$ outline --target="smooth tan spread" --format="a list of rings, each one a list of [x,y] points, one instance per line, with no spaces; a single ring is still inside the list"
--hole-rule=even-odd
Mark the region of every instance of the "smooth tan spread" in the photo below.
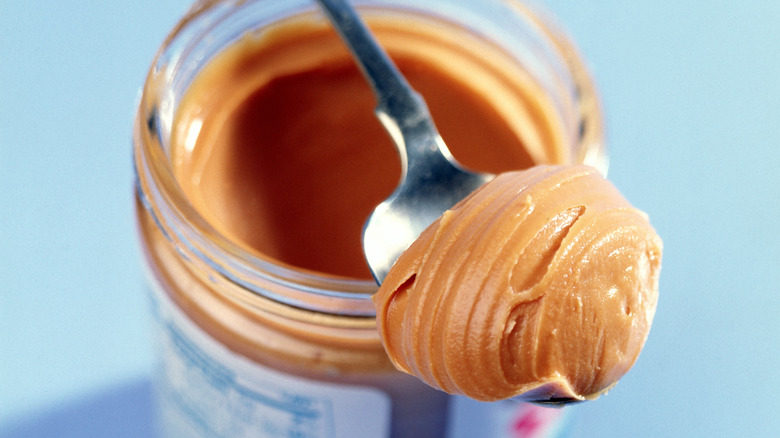
[[[662,243],[643,213],[630,206],[613,185],[588,166],[538,166],[526,171],[502,174],[449,211],[427,229],[396,262],[376,296],[379,329],[389,356],[397,367],[448,393],[463,394],[479,400],[520,399],[536,401],[564,401],[590,399],[609,389],[633,365],[646,340],[656,308]]]
[[[336,276],[371,279],[361,246],[362,226],[373,209],[394,190],[400,178],[400,158],[389,136],[374,115],[375,97],[344,45],[324,18],[304,17],[288,19],[256,34],[247,34],[213,60],[198,75],[180,102],[172,135],[172,153],[176,177],[192,205],[219,232],[254,253],[286,265]],[[567,162],[565,133],[551,113],[552,104],[519,66],[501,50],[452,25],[410,15],[374,14],[365,17],[410,82],[425,98],[445,141],[459,161],[474,169],[495,173],[544,163]]]

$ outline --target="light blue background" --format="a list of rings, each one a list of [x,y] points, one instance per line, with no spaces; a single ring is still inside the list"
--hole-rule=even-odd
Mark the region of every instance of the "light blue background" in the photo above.
[[[596,78],[603,97],[611,156],[610,178],[635,205],[647,211],[665,242],[660,304],[650,339],[636,366],[607,397],[571,409],[574,436],[625,437],[697,436],[780,436],[780,176],[780,2],[751,1],[590,1],[546,0],[546,4],[575,37]],[[146,303],[131,206],[130,130],[138,91],[156,49],[190,1],[72,2],[0,0],[0,437],[135,437],[151,435],[150,376],[153,359],[148,345]]]

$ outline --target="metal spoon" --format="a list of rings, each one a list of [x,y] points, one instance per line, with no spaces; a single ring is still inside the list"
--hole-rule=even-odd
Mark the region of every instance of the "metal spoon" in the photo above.
[[[344,0],[317,0],[349,48],[378,99],[376,114],[396,144],[402,161],[402,179],[394,193],[376,208],[366,223],[363,235],[364,252],[376,281],[381,284],[393,264],[401,254],[419,235],[430,224],[456,203],[493,178],[493,175],[467,172],[454,160],[438,132],[422,97],[413,90],[401,73],[374,39],[353,8]],[[580,401],[568,398],[558,398],[534,400],[519,396],[515,400],[558,407]]]
[[[363,234],[363,246],[367,261],[377,282],[381,284],[393,264],[401,254],[420,234],[430,224],[452,206],[491,179],[493,175],[473,173],[465,170],[456,162],[444,143],[433,122],[423,98],[412,88],[371,34],[354,9],[344,0],[317,0],[347,46],[373,89],[378,101],[376,115],[392,138],[399,152],[402,166],[402,177],[399,185],[390,197],[378,205],[366,223]]]

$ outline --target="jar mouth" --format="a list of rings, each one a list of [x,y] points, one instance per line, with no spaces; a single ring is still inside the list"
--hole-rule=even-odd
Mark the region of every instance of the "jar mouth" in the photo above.
[[[319,12],[310,0],[258,0],[233,2],[198,2],[164,43],[148,75],[139,106],[134,133],[134,170],[137,196],[164,236],[184,260],[202,267],[210,277],[220,277],[257,297],[305,310],[334,315],[374,317],[376,312],[371,298],[379,286],[373,280],[349,278],[301,268],[247,250],[221,233],[200,214],[190,202],[173,174],[169,142],[178,101],[204,65],[217,54],[245,34],[281,19],[304,13]],[[507,8],[535,34],[532,43],[535,48],[559,53],[554,66],[556,73],[572,79],[574,99],[582,101],[593,100],[595,107],[579,108],[576,138],[593,146],[579,148],[582,155],[570,158],[575,162],[583,162],[606,170],[605,154],[601,142],[601,118],[591,80],[579,56],[569,41],[561,38],[562,33],[515,1],[490,2],[491,7]],[[358,6],[404,13],[425,14],[441,20],[457,23],[458,14],[475,10],[464,2],[442,1],[439,7],[445,14],[431,6],[425,9],[408,0],[386,1],[357,1]],[[461,24],[468,28],[477,19],[477,26],[490,26],[484,18],[473,15],[460,15]],[[449,4],[458,6],[450,11]]]

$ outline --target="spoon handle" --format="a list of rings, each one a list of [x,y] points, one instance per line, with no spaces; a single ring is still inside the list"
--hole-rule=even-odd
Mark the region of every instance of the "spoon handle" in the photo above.
[[[470,173],[457,165],[437,130],[422,96],[413,89],[378,43],[347,0],[316,0],[334,26],[373,89],[378,101],[376,115],[392,138],[400,155],[402,168],[401,181],[393,194],[376,208],[366,223],[363,235],[363,249],[372,272],[379,283],[383,281],[393,263],[424,229],[449,208],[490,179],[490,175]]]
[[[343,40],[353,54],[363,74],[369,82],[378,101],[376,111],[378,117],[398,145],[413,146],[407,143],[409,131],[425,131],[438,135],[432,122],[427,106],[422,98],[410,85],[384,50],[376,41],[362,20],[346,0],[317,0]],[[402,150],[402,154],[407,152]]]

